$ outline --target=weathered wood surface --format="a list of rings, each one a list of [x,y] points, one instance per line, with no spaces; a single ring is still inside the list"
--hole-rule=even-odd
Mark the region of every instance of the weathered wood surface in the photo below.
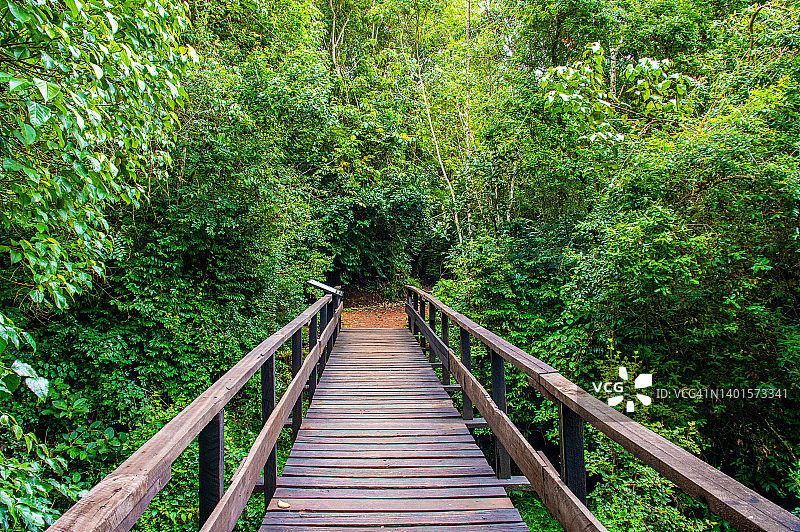
[[[146,508],[151,499],[164,487],[170,478],[172,464],[186,448],[250,379],[296,331],[302,328],[325,305],[331,301],[331,295],[325,295],[291,322],[265,340],[246,355],[232,368],[207,389],[124,462],[93,488],[49,528],[47,532],[127,532]]]
[[[385,528],[423,530],[494,530],[517,531],[527,530],[453,405],[409,331],[397,329],[343,329],[339,335],[298,436],[264,520],[262,532],[278,530],[353,530]]]
[[[639,424],[590,394],[560,374],[553,368],[451,309],[433,296],[415,287],[407,286],[412,297],[419,305],[430,304],[453,323],[467,331],[529,377],[531,386],[548,398],[566,407],[599,430],[696,499],[706,503],[710,509],[739,531],[800,532],[800,519],[692,454]],[[456,358],[453,353],[420,325],[426,321],[409,315],[409,322],[443,353],[449,350],[448,357]],[[533,479],[529,478],[533,487],[541,494]],[[410,305],[406,311],[415,311]],[[465,387],[464,392],[469,394],[470,390]]]

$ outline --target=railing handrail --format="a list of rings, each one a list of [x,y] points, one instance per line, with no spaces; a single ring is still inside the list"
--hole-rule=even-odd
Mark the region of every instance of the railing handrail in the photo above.
[[[514,460],[548,509],[568,532],[578,531],[585,532],[607,532],[605,528],[563,481],[547,457],[533,448],[503,410],[499,408],[490,395],[456,355],[412,306],[406,305],[407,312],[413,318],[418,331],[428,340],[430,348],[434,350],[442,362],[443,368],[453,376],[474,405],[482,415],[503,447]]]
[[[298,372],[289,385],[257,436],[246,458],[242,461],[232,477],[228,488],[200,532],[230,532],[235,526],[251,495],[267,459],[268,451],[274,447],[285,423],[302,392],[306,382],[311,374],[328,342],[338,328],[343,306],[339,304],[334,316],[323,331],[317,344],[312,347]]]
[[[529,377],[529,384],[545,397],[565,407],[596,428],[696,499],[706,503],[711,511],[723,518],[738,530],[800,532],[800,518],[760,495],[689,452],[633,420],[596,398],[562,375],[558,371],[452,309],[430,294],[414,286],[406,286],[409,297],[413,293],[429,303],[454,323],[474,336]],[[454,353],[447,347],[449,357],[455,357]],[[408,306],[421,318],[411,304],[407,302]],[[540,493],[544,501],[547,494]]]
[[[195,399],[113,471],[109,474],[48,528],[48,532],[128,532],[153,498],[167,483],[171,477],[171,465],[265,363],[269,361],[286,341],[293,337],[332,301],[339,303],[335,313],[336,319],[329,317],[323,336],[327,341],[338,327],[342,306],[339,298],[327,293],[289,323],[255,347]],[[322,348],[327,344],[321,341],[316,347],[317,361]],[[274,409],[269,419],[272,420],[280,409]],[[296,376],[290,387],[298,381]]]

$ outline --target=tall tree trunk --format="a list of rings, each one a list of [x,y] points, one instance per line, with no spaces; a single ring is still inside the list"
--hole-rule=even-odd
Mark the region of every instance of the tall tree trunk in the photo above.
[[[451,180],[445,168],[441,155],[438,141],[432,121],[429,102],[428,101],[426,88],[419,62],[417,62],[418,71],[425,109],[431,135],[440,169],[449,189],[452,202],[453,216],[457,234],[459,240],[459,244],[463,244],[463,238],[458,214],[456,198]]]
[[[467,56],[465,72],[466,89],[465,98],[464,126],[466,142],[466,156],[465,161],[468,163],[470,159],[473,145],[473,137],[471,129],[470,112],[471,81],[470,77],[471,55],[471,0],[467,0],[467,17],[466,36]],[[468,224],[467,229],[470,240],[472,240],[472,210],[469,195],[467,195],[467,220]],[[468,180],[469,188],[474,189],[472,185],[468,170],[465,164],[465,174]]]
[[[465,125],[466,147],[466,155],[470,158],[473,142],[473,138],[471,129],[470,114],[470,95],[471,87],[470,76],[471,54],[471,0],[467,0],[467,19],[466,34],[467,56],[465,73],[466,83],[465,106]]]
[[[610,61],[609,78],[610,82],[609,84],[611,96],[615,99],[617,98],[617,69],[619,52],[623,42],[623,36],[620,36],[620,39],[617,45],[610,49]]]

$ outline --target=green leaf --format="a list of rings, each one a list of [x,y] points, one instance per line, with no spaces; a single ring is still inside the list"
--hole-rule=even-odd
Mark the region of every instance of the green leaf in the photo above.
[[[11,368],[15,373],[21,377],[26,377],[35,378],[38,376],[31,366],[25,363],[18,360],[15,360]]]
[[[13,373],[9,373],[1,379],[3,384],[9,392],[14,392],[19,386],[21,382],[21,378],[17,374]]]
[[[23,8],[17,6],[13,3],[11,1],[7,1],[7,3],[9,10],[19,22],[26,23],[31,20],[31,15]]]
[[[106,12],[105,15],[108,20],[111,27],[111,32],[115,34],[118,30],[118,23],[112,13]]]
[[[66,5],[70,10],[74,18],[78,18],[83,7],[80,0],[66,0]]]
[[[89,63],[95,75],[95,76],[98,80],[102,79],[104,73],[102,68],[99,66],[93,63]]]
[[[58,95],[61,90],[59,86],[53,83],[42,80],[34,77],[34,84],[39,91],[43,98],[46,103],[51,99]]]
[[[16,250],[12,250],[8,253],[10,253],[10,257],[12,264],[16,263],[21,261],[23,257],[22,253]]]
[[[36,377],[32,378],[27,378],[25,381],[26,386],[35,394],[41,399],[44,400],[48,394],[49,386],[49,382],[47,379],[40,377]]]
[[[37,134],[34,128],[30,124],[24,124],[22,129],[24,142],[28,146],[34,143],[37,138]]]
[[[31,85],[27,80],[16,78],[12,78],[14,79],[9,80],[9,90],[11,93],[21,91],[27,88]]]
[[[7,170],[16,171],[23,170],[24,166],[18,162],[12,159],[8,158],[4,158],[3,163],[3,168]]]
[[[31,124],[36,127],[40,127],[51,118],[52,114],[49,108],[36,102],[28,101],[27,104]]]

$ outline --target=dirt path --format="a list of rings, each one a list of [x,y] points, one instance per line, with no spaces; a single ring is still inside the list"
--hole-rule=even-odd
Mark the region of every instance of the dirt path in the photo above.
[[[403,303],[382,303],[374,305],[343,309],[342,320],[343,327],[362,328],[401,328],[406,326],[407,322],[407,316],[405,312]]]

